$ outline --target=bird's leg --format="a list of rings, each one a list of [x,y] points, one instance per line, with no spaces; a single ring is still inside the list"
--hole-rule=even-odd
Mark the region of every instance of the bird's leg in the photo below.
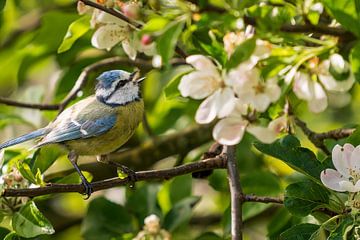
[[[116,167],[121,171],[126,174],[130,184],[129,185],[130,187],[134,187],[137,180],[136,173],[135,171],[131,169],[126,166],[116,162],[110,160],[108,155],[100,155],[98,156],[97,157],[97,161],[115,166]]]
[[[91,195],[93,191],[93,189],[91,185],[87,180],[83,174],[82,173],[77,164],[78,156],[74,151],[70,151],[68,155],[68,158],[79,175],[81,179],[82,183],[82,184],[84,187],[85,194],[87,195],[86,199],[88,199]]]

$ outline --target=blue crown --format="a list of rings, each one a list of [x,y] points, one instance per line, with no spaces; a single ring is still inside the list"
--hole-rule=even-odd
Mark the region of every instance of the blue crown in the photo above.
[[[121,79],[124,80],[128,80],[130,76],[130,73],[122,70],[112,70],[104,72],[96,78],[100,83],[101,81],[101,86],[105,88],[110,88],[112,84],[115,80]]]

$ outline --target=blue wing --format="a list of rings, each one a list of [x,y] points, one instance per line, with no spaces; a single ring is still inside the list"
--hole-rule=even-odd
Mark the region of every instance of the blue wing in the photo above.
[[[63,142],[65,141],[74,140],[82,138],[86,138],[95,137],[107,132],[109,130],[115,125],[117,116],[114,114],[96,119],[83,121],[71,120],[70,119],[66,122],[55,128],[47,134],[37,146],[38,147],[46,144]]]

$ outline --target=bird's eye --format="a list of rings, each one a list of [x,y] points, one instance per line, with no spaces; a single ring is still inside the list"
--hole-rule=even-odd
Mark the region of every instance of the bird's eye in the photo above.
[[[122,87],[128,82],[124,81],[119,81],[117,84],[116,89],[117,87],[117,89]]]

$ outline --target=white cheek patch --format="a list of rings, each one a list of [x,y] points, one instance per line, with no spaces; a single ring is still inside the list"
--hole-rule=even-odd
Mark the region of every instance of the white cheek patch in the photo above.
[[[106,103],[111,104],[116,104],[123,105],[127,103],[131,102],[139,98],[139,87],[138,85],[133,83],[134,82],[129,82],[114,92],[111,96],[111,97],[106,100]]]

